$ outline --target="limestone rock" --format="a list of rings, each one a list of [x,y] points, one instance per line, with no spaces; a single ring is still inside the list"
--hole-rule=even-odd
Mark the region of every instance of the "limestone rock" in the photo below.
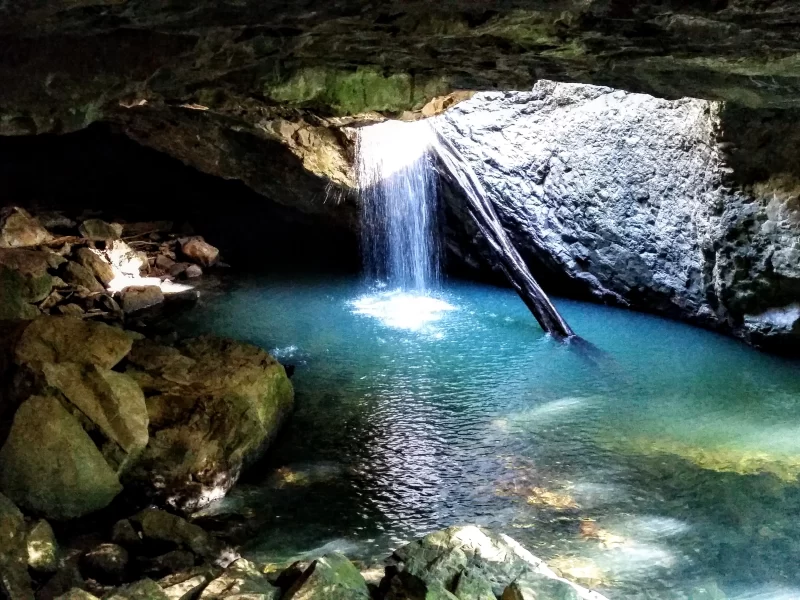
[[[22,514],[9,498],[0,493],[0,594],[12,600],[33,600],[33,593],[31,586],[31,582],[27,569],[28,556],[25,540],[26,535],[24,518]]]
[[[48,242],[52,237],[39,221],[22,208],[16,207],[10,207],[3,210],[0,214],[0,248],[11,248],[35,246]]]
[[[173,348],[146,341],[137,342],[129,358],[130,366],[126,372],[136,380],[145,392],[151,423],[150,441],[137,465],[126,474],[126,481],[157,493],[157,499],[181,510],[196,509],[225,494],[237,479],[244,465],[259,456],[272,440],[293,405],[293,389],[283,367],[265,351],[247,344],[210,337],[202,337],[186,341]]]
[[[94,241],[116,240],[121,237],[123,230],[123,225],[116,223],[108,223],[100,219],[87,219],[80,224],[79,231],[84,238]]]
[[[103,292],[105,288],[95,277],[94,273],[87,268],[76,262],[69,261],[66,266],[62,274],[63,279],[69,283],[78,286],[83,286],[91,292]]]
[[[254,595],[259,596],[258,600],[278,600],[280,596],[280,589],[272,586],[264,575],[250,562],[244,559],[239,559],[227,568],[223,573],[208,584],[200,595],[199,600],[220,600],[236,595]]]
[[[95,365],[81,365],[77,363],[44,363],[43,369],[48,385],[56,388],[100,429],[106,437],[117,443],[126,453],[136,455],[145,447],[148,441],[148,423],[147,410],[143,393],[134,380],[124,374],[99,368]]]
[[[201,268],[197,265],[189,265],[182,274],[185,278],[190,279],[202,276],[203,272]]]
[[[491,589],[493,594],[499,597],[512,582],[523,582],[545,598],[602,600],[602,596],[561,578],[541,560],[535,557],[510,537],[475,526],[450,527],[429,535],[397,550],[392,557],[393,566],[400,572],[395,577],[404,577],[424,583],[428,590],[440,586],[449,592],[457,590],[462,578],[472,579],[473,586],[465,582],[464,592],[485,594],[487,589]]]
[[[213,265],[217,262],[219,255],[219,250],[212,245],[207,243],[202,237],[192,237],[182,243],[181,248],[182,253],[191,261],[204,267],[208,267]]]
[[[40,518],[31,528],[28,532],[26,540],[28,560],[28,566],[35,571],[44,572],[56,572],[58,565],[58,545],[52,528],[46,520]]]
[[[136,515],[135,520],[140,523],[144,538],[164,542],[170,542],[190,550],[194,553],[224,567],[237,557],[233,552],[213,536],[198,526],[191,523],[180,517],[156,508],[149,508]]]
[[[75,253],[76,259],[81,265],[93,273],[96,278],[106,287],[114,279],[115,275],[110,263],[101,253],[86,247],[81,247]]]
[[[160,581],[164,592],[170,600],[194,600],[202,591],[210,579],[205,575],[200,574],[193,577],[188,578],[183,581],[177,582],[167,585]]]
[[[84,309],[78,305],[74,303],[65,304],[59,305],[56,309],[61,316],[79,319],[83,317],[85,313]]]
[[[479,575],[475,575],[468,570],[461,573],[457,580],[453,594],[460,600],[496,600],[491,583]]]
[[[158,584],[150,579],[144,579],[119,588],[103,596],[103,600],[169,600],[167,596]]]
[[[334,553],[313,561],[301,578],[286,594],[285,600],[370,600],[370,593],[365,581],[356,567],[343,555]]]
[[[0,490],[24,508],[38,514],[57,520],[75,518],[107,506],[122,488],[116,475],[76,418],[67,411],[56,398],[46,396],[32,396],[21,405],[15,415],[9,435],[0,453]]]
[[[71,362],[83,365],[95,365],[104,369],[111,369],[130,352],[133,342],[132,337],[123,330],[101,323],[91,322],[68,317],[45,316],[32,322],[25,330],[15,350],[16,361],[21,364],[38,365],[49,363]]]
[[[159,286],[132,286],[124,289],[120,294],[122,310],[126,313],[133,313],[164,303],[164,295]]]
[[[85,554],[81,560],[83,574],[104,583],[118,583],[124,579],[129,563],[129,554],[122,546],[106,543],[98,546]]]
[[[49,294],[53,285],[53,277],[47,272],[50,267],[49,253],[38,251],[22,249],[6,249],[0,248],[0,320],[23,319],[34,319],[41,313],[32,303],[39,302],[45,299]]]

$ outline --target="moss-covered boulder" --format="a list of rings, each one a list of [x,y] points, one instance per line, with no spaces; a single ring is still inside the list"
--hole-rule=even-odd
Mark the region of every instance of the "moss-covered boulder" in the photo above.
[[[104,458],[77,418],[70,413],[57,398],[50,396],[32,396],[21,405],[15,415],[9,436],[0,452],[0,490],[24,509],[58,520],[80,517],[107,506],[122,489],[117,475]]]
[[[274,438],[293,405],[293,389],[282,365],[263,350],[248,344],[211,337],[202,337],[185,341],[174,347],[160,345],[144,340],[136,343],[128,358],[130,366],[126,371],[145,392],[150,424],[150,442],[135,467],[125,475],[126,484],[139,487],[154,495],[157,500],[179,510],[193,510],[223,496],[236,481],[243,467],[262,453]]]
[[[290,589],[285,596],[286,600],[370,600],[370,593],[366,583],[358,569],[344,555],[333,553],[313,561],[301,577]]]

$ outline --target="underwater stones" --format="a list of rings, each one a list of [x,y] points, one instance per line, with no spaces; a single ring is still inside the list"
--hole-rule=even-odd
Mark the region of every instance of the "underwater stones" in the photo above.
[[[121,237],[123,230],[123,225],[116,223],[108,223],[100,219],[87,219],[80,224],[79,229],[80,234],[85,238],[92,241],[99,241],[116,240]]]
[[[208,267],[212,266],[217,262],[219,255],[219,250],[215,247],[208,243],[201,237],[193,237],[181,243],[181,252],[190,260],[204,267]]]
[[[293,405],[293,389],[283,367],[266,352],[249,344],[209,337],[185,340],[174,347],[161,346],[145,340],[136,343],[129,357],[129,366],[126,371],[145,391],[151,423],[150,442],[137,463],[126,475],[126,482],[139,486],[170,506],[185,511],[197,509],[225,494],[236,481],[244,465],[259,456],[272,440]]]
[[[48,242],[52,237],[39,221],[22,208],[16,207],[9,207],[0,211],[0,248],[13,248],[35,246]]]
[[[164,302],[164,295],[159,286],[153,285],[151,286],[132,286],[123,289],[120,294],[120,302],[123,311],[128,314],[154,307]]]
[[[364,579],[356,567],[344,556],[337,553],[332,553],[313,561],[297,582],[289,590],[285,596],[286,600],[370,600],[370,592]]]
[[[99,368],[95,365],[81,365],[77,363],[45,363],[42,369],[48,384],[57,389],[101,430],[106,437],[114,441],[129,455],[136,455],[146,446],[149,438],[147,409],[143,393],[134,380],[124,374]]]
[[[28,556],[26,544],[26,529],[23,515],[10,499],[0,493],[0,594],[11,600],[33,600],[30,577],[27,570],[28,562]]]
[[[133,343],[131,335],[121,329],[101,323],[86,321],[69,317],[44,316],[30,323],[23,333],[15,349],[15,358],[18,363],[41,367],[42,363],[54,363],[69,362],[85,365],[95,365],[104,369],[110,369],[122,360],[131,350]]]
[[[32,570],[42,572],[55,572],[58,567],[58,545],[52,528],[46,520],[40,519],[34,523],[27,534],[26,541],[28,560],[28,565]]]
[[[240,558],[230,565],[224,572],[209,583],[199,596],[199,600],[219,600],[232,597],[239,597],[243,600],[251,595],[260,600],[279,600],[281,589],[272,586],[266,577],[249,561]]]
[[[121,546],[109,543],[104,543],[84,554],[81,559],[81,569],[84,575],[105,583],[118,583],[123,580],[127,570],[130,558],[128,552]]]
[[[109,262],[98,252],[92,249],[85,247],[81,247],[74,253],[77,260],[82,266],[91,271],[94,275],[104,286],[108,286],[115,276],[114,272]]]
[[[68,261],[61,274],[63,279],[67,282],[77,286],[82,286],[92,293],[103,292],[105,288],[95,277],[92,271],[78,263],[73,261]]]
[[[26,510],[58,520],[80,517],[107,506],[122,489],[116,474],[106,461],[80,423],[56,398],[49,396],[32,396],[22,404],[15,414],[10,433],[0,453],[0,490]]]

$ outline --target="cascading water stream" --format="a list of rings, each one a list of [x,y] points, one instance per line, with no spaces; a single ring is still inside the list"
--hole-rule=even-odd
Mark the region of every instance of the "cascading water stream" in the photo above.
[[[430,126],[426,121],[410,122],[389,121],[359,129],[357,149],[357,174],[362,203],[362,241],[365,264],[369,277],[391,288],[424,295],[438,286],[440,275],[440,247],[437,218],[437,189],[429,151],[434,136]]]

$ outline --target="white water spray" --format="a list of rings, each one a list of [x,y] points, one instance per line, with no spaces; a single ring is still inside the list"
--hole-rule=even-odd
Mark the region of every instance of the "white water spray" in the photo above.
[[[362,203],[362,241],[365,264],[369,276],[393,289],[397,288],[424,295],[437,286],[440,278],[440,243],[438,233],[436,181],[429,152],[434,136],[429,124],[425,121],[409,122],[389,121],[359,129],[357,149],[357,174]]]

